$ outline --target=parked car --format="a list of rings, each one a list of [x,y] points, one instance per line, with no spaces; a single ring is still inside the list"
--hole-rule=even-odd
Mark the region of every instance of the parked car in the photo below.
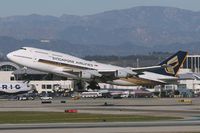
[[[47,96],[43,96],[45,97],[40,97],[41,100],[52,100],[54,98]]]
[[[17,99],[20,100],[34,100],[34,98],[30,96],[24,96],[26,95],[22,96],[18,96]]]
[[[20,96],[19,95],[18,100],[28,100],[28,97],[26,96]]]

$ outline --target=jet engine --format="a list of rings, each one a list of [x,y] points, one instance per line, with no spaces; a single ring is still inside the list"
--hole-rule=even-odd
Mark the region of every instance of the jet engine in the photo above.
[[[137,73],[132,71],[132,69],[130,68],[126,68],[124,69],[116,70],[115,73],[115,77],[120,78],[125,78],[137,75]]]
[[[82,78],[87,79],[91,79],[95,77],[99,77],[102,75],[100,74],[99,73],[99,72],[95,70],[84,70],[80,72],[79,77]]]

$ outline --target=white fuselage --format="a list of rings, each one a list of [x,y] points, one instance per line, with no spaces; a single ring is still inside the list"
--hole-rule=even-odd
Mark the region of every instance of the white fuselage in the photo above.
[[[121,69],[123,68],[121,67],[100,63],[93,61],[87,61],[76,57],[61,53],[45,50],[33,48],[24,48],[27,50],[22,49],[12,52],[7,55],[8,58],[14,62],[23,66],[24,66],[38,70],[48,72],[53,72],[57,73],[58,71],[60,74],[61,70],[71,71],[69,70],[71,70],[75,72],[77,71],[78,72],[81,70],[87,69],[101,71],[107,71]]]

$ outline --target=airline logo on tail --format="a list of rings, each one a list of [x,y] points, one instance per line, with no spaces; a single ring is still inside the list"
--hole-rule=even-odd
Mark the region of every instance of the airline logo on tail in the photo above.
[[[158,74],[160,74],[170,76],[176,76],[181,66],[184,62],[186,58],[187,54],[187,52],[183,51],[179,51],[170,57],[164,60],[163,62],[159,63],[159,65],[163,66],[167,66],[165,67],[160,68],[150,71]]]
[[[174,57],[167,62],[167,66],[169,66],[165,68],[166,73],[171,74],[175,74],[174,68],[175,69],[179,64],[178,57],[176,56]]]

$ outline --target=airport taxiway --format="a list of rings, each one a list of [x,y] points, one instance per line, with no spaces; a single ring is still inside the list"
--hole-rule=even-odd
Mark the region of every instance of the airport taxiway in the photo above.
[[[178,102],[179,98],[139,98],[137,99],[85,99],[75,100],[67,99],[54,99],[51,104],[41,104],[41,100],[25,101],[20,101],[10,100],[12,101],[4,100],[0,100],[0,111],[39,111],[58,112],[62,112],[66,109],[76,109],[80,112],[83,113],[122,114],[150,115],[155,116],[174,116],[181,117],[185,118],[181,120],[152,122],[132,122],[110,123],[106,122],[102,123],[84,123],[80,124],[64,123],[40,124],[36,125],[32,124],[6,124],[0,125],[0,129],[1,133],[7,133],[18,132],[22,133],[26,131],[29,133],[34,132],[46,132],[50,133],[54,131],[59,132],[72,132],[81,133],[85,132],[102,133],[112,133],[117,132],[121,133],[144,132],[200,132],[200,98],[192,98],[192,103],[186,103]],[[64,100],[67,102],[65,103],[60,103]]]
[[[51,104],[41,104],[40,100],[19,101],[13,100],[0,100],[0,111],[37,111],[60,112],[64,112],[65,109],[77,109],[79,112],[84,113],[92,113],[115,114],[134,114],[143,115],[166,116],[178,116],[186,118],[189,117],[195,117],[199,115],[200,113],[200,100],[199,98],[195,98],[191,99],[193,103],[181,103],[177,101],[180,99],[174,98],[153,98],[123,99],[102,99],[104,98],[96,99],[83,99],[77,100],[65,99],[61,98],[63,99],[54,99]],[[64,100],[67,103],[62,103],[60,102]],[[105,102],[106,104],[108,106],[105,106]]]

